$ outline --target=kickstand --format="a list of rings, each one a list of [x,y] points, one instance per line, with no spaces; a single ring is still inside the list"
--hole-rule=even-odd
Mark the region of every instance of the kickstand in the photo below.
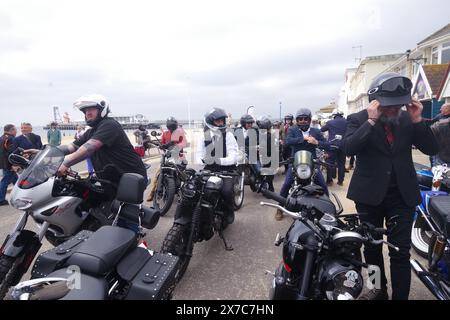
[[[225,250],[230,251],[234,250],[233,249],[232,245],[228,245],[228,244],[223,234],[223,230],[220,230],[219,233],[220,238],[222,239],[225,247]]]

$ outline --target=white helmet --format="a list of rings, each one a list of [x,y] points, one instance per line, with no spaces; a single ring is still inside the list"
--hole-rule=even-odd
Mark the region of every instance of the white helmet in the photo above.
[[[97,94],[90,94],[81,97],[76,100],[73,105],[81,111],[84,112],[84,109],[91,107],[97,107],[101,112],[100,114],[101,118],[105,118],[110,111],[109,108],[109,104],[107,100],[103,95]]]
[[[343,112],[336,108],[335,108],[332,113],[332,116],[333,118],[337,116],[343,116]]]
[[[319,120],[317,115],[314,114],[311,119],[311,121],[318,121]]]

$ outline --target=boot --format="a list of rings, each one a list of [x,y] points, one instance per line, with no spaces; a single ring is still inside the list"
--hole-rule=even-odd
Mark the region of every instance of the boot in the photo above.
[[[275,219],[278,221],[281,221],[282,220],[284,216],[283,217],[283,212],[279,209],[278,208],[275,215]]]
[[[359,297],[358,300],[389,300],[389,295],[388,297],[387,289],[373,289],[364,294]]]

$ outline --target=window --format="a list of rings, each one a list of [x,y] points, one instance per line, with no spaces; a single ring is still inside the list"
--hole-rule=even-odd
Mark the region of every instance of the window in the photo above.
[[[432,59],[431,64],[438,64],[439,53],[438,48],[439,47],[434,47],[432,50]]]
[[[450,61],[450,42],[447,42],[442,44],[441,61],[442,64],[449,63]]]

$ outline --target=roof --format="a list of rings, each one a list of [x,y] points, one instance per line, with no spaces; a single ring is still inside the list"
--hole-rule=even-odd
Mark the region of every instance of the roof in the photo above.
[[[438,100],[442,100],[444,98],[443,94],[445,93],[447,87],[450,83],[450,64],[449,62],[447,70],[446,75],[443,80],[442,84],[438,93],[437,94],[437,98]]]
[[[423,65],[423,69],[431,89],[433,95],[437,95],[440,91],[441,86],[444,84],[446,77],[448,73],[448,68],[449,64],[435,64],[433,65]]]
[[[439,30],[435,32],[423,40],[418,43],[417,45],[420,45],[431,40],[433,40],[439,38],[448,34],[450,34],[450,23],[448,24]]]

